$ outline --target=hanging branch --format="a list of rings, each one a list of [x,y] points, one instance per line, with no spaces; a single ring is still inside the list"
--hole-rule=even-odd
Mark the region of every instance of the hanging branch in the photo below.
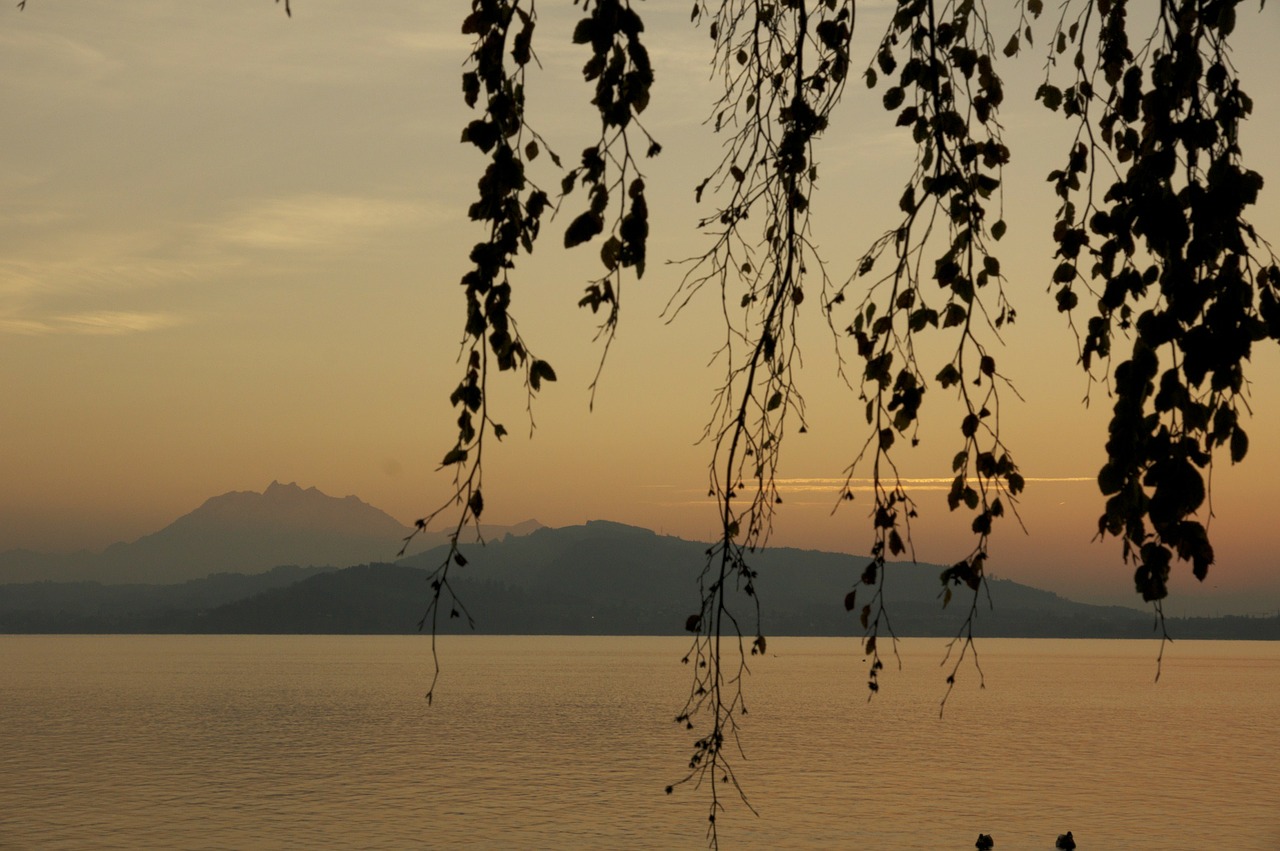
[[[707,5],[695,6],[694,19],[707,15],[714,51],[713,69],[725,87],[709,119],[716,130],[727,134],[724,157],[695,191],[699,202],[708,188],[719,201],[716,211],[698,222],[713,244],[704,254],[686,261],[689,268],[666,313],[673,317],[705,286],[719,287],[727,338],[715,357],[726,367],[702,441],[710,445],[709,493],[717,502],[721,531],[700,574],[701,608],[685,622],[694,639],[684,661],[694,666],[689,698],[675,720],[690,729],[705,723],[682,782],[709,788],[708,841],[717,846],[716,816],[722,808],[721,786],[730,786],[750,809],[734,770],[732,754],[740,752],[738,716],[746,714],[742,680],[748,672],[746,634],[753,634],[750,656],[766,649],[749,555],[768,541],[775,506],[781,502],[775,479],[787,416],[794,412],[803,427],[803,402],[793,378],[799,352],[794,326],[811,268],[825,287],[824,267],[810,239],[810,202],[817,176],[812,143],[824,129],[847,76],[852,3],[780,4],[726,0],[713,13]],[[763,222],[760,231],[747,225],[751,216]]]
[[[459,509],[447,554],[429,578],[433,593],[419,628],[431,625],[434,674],[427,696],[430,701],[439,672],[435,641],[443,599],[449,601],[451,618],[467,613],[450,584],[450,568],[467,564],[459,549],[460,533],[471,524],[481,535],[483,446],[487,433],[500,440],[507,430],[491,417],[487,389],[491,366],[521,374],[526,389],[532,429],[532,398],[544,382],[557,380],[551,364],[532,356],[509,310],[511,295],[510,273],[520,252],[531,253],[549,203],[548,195],[526,177],[526,166],[544,150],[557,168],[562,160],[527,122],[525,111],[525,70],[536,58],[531,43],[537,20],[534,0],[474,0],[462,32],[476,37],[461,86],[468,107],[482,106],[483,115],[466,126],[461,138],[491,157],[468,217],[488,225],[488,236],[471,250],[472,269],[462,279],[468,305],[462,347],[466,362],[464,377],[449,399],[459,411],[457,440],[440,465],[455,468],[452,494],[439,508],[418,521],[405,546],[445,509]],[[645,136],[648,156],[656,156],[661,149],[636,118],[647,107],[653,72],[640,38],[644,25],[625,0],[584,0],[584,17],[574,30],[573,41],[590,45],[594,54],[583,69],[584,79],[597,82],[592,102],[603,120],[599,140],[583,152],[581,165],[563,175],[561,198],[578,184],[589,185],[589,208],[567,225],[563,242],[567,248],[587,242],[603,231],[611,193],[619,198],[617,215],[600,253],[609,274],[590,285],[580,304],[595,310],[608,303],[610,312],[599,333],[606,337],[601,369],[617,325],[622,270],[631,267],[643,275],[648,231],[648,213],[644,183],[631,150],[632,127]],[[591,386],[593,401],[599,370]]]
[[[598,329],[596,339],[604,341],[599,365],[590,387],[592,405],[609,349],[617,332],[624,270],[633,267],[638,280],[645,274],[648,213],[644,179],[632,150],[636,132],[644,138],[646,157],[655,157],[662,149],[639,121],[639,115],[647,108],[654,76],[647,51],[639,39],[644,25],[627,0],[583,0],[584,15],[573,32],[573,43],[589,45],[593,53],[583,69],[584,80],[595,83],[594,105],[602,120],[598,142],[583,151],[580,165],[566,174],[562,181],[562,196],[570,193],[578,182],[588,188],[589,208],[577,216],[566,228],[564,242],[566,249],[588,242],[604,232],[611,199],[617,198],[617,210],[608,227],[609,235],[599,250],[607,274],[589,283],[578,306],[591,308],[593,314],[606,307],[605,317]]]
[[[917,148],[913,170],[900,199],[901,222],[874,242],[847,283],[825,296],[825,306],[835,337],[852,337],[863,368],[857,379],[870,433],[847,472],[842,499],[852,501],[852,478],[869,461],[873,485],[871,561],[859,580],[877,591],[860,612],[869,664],[869,692],[878,690],[877,674],[883,667],[877,642],[882,627],[892,635],[885,612],[883,584],[887,557],[913,553],[909,524],[918,512],[902,481],[893,454],[900,436],[918,444],[918,419],[928,380],[916,353],[916,335],[953,329],[955,351],[934,378],[940,388],[953,390],[962,405],[961,444],[953,459],[948,508],[972,510],[975,545],[967,557],[941,572],[943,606],[951,602],[954,587],[965,586],[973,592],[968,614],[956,638],[963,644],[958,660],[969,650],[994,520],[1015,509],[1024,482],[1000,433],[1001,389],[1016,390],[998,370],[992,347],[1000,343],[999,330],[1017,316],[1004,294],[1001,264],[991,245],[1004,235],[1001,170],[1010,157],[996,116],[1004,91],[995,69],[995,48],[984,8],[967,1],[912,0],[899,5],[864,79],[874,89],[882,74],[893,82],[883,93],[883,104],[911,134]],[[836,310],[881,260],[889,260],[890,269],[864,287],[851,323],[837,331]],[[857,587],[846,596],[846,609],[856,608]],[[940,287],[943,300],[929,303]],[[948,694],[958,667],[948,675]]]
[[[1059,310],[1072,315],[1082,290],[1096,301],[1079,351],[1085,372],[1110,361],[1113,345],[1129,339],[1130,356],[1115,368],[1111,389],[1115,398],[1099,487],[1108,498],[1097,534],[1121,537],[1123,558],[1135,565],[1135,588],[1153,607],[1164,639],[1163,601],[1173,559],[1190,562],[1196,578],[1203,581],[1215,556],[1207,531],[1212,514],[1207,478],[1215,451],[1226,444],[1233,465],[1245,458],[1249,441],[1240,421],[1248,408],[1244,366],[1256,341],[1280,339],[1280,273],[1274,253],[1243,216],[1262,188],[1262,177],[1243,166],[1238,127],[1253,109],[1231,61],[1228,39],[1236,24],[1236,0],[1207,4],[1190,0],[1161,0],[1149,38],[1140,47],[1131,44],[1125,0],[1094,0],[1070,17],[1067,3],[1057,25],[1047,67],[1072,48],[1072,83],[1062,90],[1047,76],[1036,98],[1078,125],[1067,166],[1048,175],[1061,202],[1054,228],[1058,262],[1053,278]],[[1085,60],[1087,39],[1097,39],[1092,62]]]
[[[436,647],[438,620],[445,600],[450,604],[450,618],[466,612],[450,582],[450,568],[466,566],[458,538],[470,524],[480,535],[484,445],[487,434],[501,440],[507,430],[491,416],[488,383],[494,364],[499,372],[512,371],[521,376],[530,406],[543,381],[557,380],[551,365],[534,357],[520,334],[514,317],[509,312],[512,288],[509,274],[520,251],[531,253],[549,196],[526,178],[525,163],[536,155],[540,136],[525,123],[524,70],[534,58],[531,41],[536,21],[533,1],[524,6],[520,0],[472,0],[472,10],[463,23],[463,33],[475,36],[474,45],[462,78],[464,98],[469,107],[481,106],[482,114],[463,129],[462,139],[490,157],[478,185],[479,199],[470,206],[469,219],[485,224],[488,236],[473,247],[470,257],[474,267],[461,278],[467,305],[461,358],[466,364],[463,378],[449,398],[458,413],[458,438],[441,462],[441,469],[454,468],[452,495],[439,507],[417,522],[400,553],[434,518],[450,508],[459,510],[443,560],[428,577],[433,592],[418,629],[431,625],[434,672],[426,697],[430,703],[440,671]]]

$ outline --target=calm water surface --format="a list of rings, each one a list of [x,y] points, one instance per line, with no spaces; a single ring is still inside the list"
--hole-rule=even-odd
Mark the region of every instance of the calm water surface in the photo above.
[[[430,662],[427,642],[413,637],[108,636],[0,636],[0,849],[508,848],[703,848],[706,800],[690,787],[666,797],[662,787],[680,777],[693,739],[671,721],[687,688],[683,638],[463,637],[441,641],[444,675],[433,708],[422,699]],[[722,848],[970,849],[979,831],[994,834],[997,849],[1050,849],[1057,834],[1071,828],[1082,849],[1280,849],[1280,643],[1178,642],[1167,649],[1161,680],[1153,683],[1157,642],[984,640],[979,646],[987,688],[965,667],[941,719],[943,641],[919,639],[900,643],[904,671],[886,670],[879,697],[867,703],[863,661],[850,640],[775,638],[750,677],[741,779],[760,816],[733,802],[720,820]]]

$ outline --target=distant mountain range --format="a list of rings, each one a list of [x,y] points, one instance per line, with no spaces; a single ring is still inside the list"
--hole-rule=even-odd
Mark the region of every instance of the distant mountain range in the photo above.
[[[382,511],[353,496],[334,498],[312,488],[274,482],[262,492],[236,491],[215,496],[161,530],[133,542],[112,544],[99,554],[87,552],[55,555],[16,550],[0,553],[0,583],[48,581],[117,584],[172,584],[202,578],[218,572],[259,573],[281,565],[340,567],[394,558],[411,529]],[[535,520],[512,527],[484,527],[486,537],[526,533],[540,526]],[[445,532],[421,532],[414,542],[416,551],[446,542]]]
[[[292,633],[363,634],[414,632],[429,597],[429,571],[443,562],[448,550],[439,547],[394,563],[372,563],[343,568],[290,566],[255,572],[221,573],[180,583],[127,585],[85,581],[10,584],[0,594],[0,632]],[[561,529],[517,527],[528,534],[490,535],[488,546],[464,545],[467,566],[452,569],[451,581],[477,623],[476,632],[495,634],[678,634],[698,605],[697,577],[706,561],[706,545],[603,520]],[[865,558],[779,547],[755,554],[756,587],[765,635],[860,635],[857,613],[845,611],[844,598],[860,576]],[[1007,580],[994,580],[979,599],[976,634],[992,636],[1130,638],[1154,636],[1152,614],[1130,608],[1086,605]],[[894,630],[900,636],[951,635],[959,627],[972,598],[960,587],[948,608],[942,606],[938,565],[893,564],[887,568],[884,589]],[[1280,639],[1280,617],[1172,619],[1168,626],[1175,637]],[[447,608],[440,622],[442,632],[468,632],[464,618],[450,619]],[[273,485],[276,496],[312,494],[292,486]],[[349,496],[351,514],[380,512]],[[754,629],[754,615],[747,616],[747,630]],[[402,526],[390,535],[395,547]]]

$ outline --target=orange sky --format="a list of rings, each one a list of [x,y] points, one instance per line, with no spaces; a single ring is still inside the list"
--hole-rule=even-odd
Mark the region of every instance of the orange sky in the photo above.
[[[448,394],[461,373],[454,362],[462,323],[460,279],[477,232],[463,215],[484,161],[457,137],[469,119],[457,80],[468,43],[458,32],[458,4],[296,2],[292,21],[267,1],[192,5],[150,0],[76,6],[33,0],[25,12],[0,11],[0,414],[0,548],[92,549],[154,531],[218,492],[262,488],[275,479],[361,497],[407,522],[435,506],[448,486],[434,465],[453,441]],[[601,516],[699,539],[717,528],[698,439],[719,373],[705,367],[718,344],[718,304],[703,298],[671,326],[658,318],[680,272],[658,261],[699,252],[691,190],[720,149],[701,121],[708,97],[706,33],[688,29],[686,4],[644,3],[658,79],[646,123],[666,151],[647,165],[654,220],[649,274],[624,291],[623,323],[592,415],[586,391],[596,365],[592,317],[574,305],[598,265],[593,249],[564,253],[555,227],[517,275],[513,310],[527,339],[561,376],[536,402],[534,438],[518,393],[501,394],[510,438],[487,459],[486,520],[566,525]],[[1028,97],[1043,73],[1036,55],[1003,67],[1010,95],[1003,119],[1012,150],[1001,258],[1019,314],[1001,364],[1027,401],[1006,411],[1005,433],[1030,484],[1022,506],[1029,536],[1005,522],[991,545],[995,573],[1083,597],[1131,599],[1117,543],[1090,544],[1102,503],[1091,480],[1100,465],[1108,402],[1100,392],[1086,410],[1074,339],[1048,296],[1052,199],[1044,176],[1068,150],[1068,126]],[[1273,347],[1255,354],[1251,454],[1241,469],[1215,468],[1213,536],[1220,557],[1204,589],[1177,583],[1187,599],[1244,610],[1280,607],[1276,522],[1280,361]],[[858,501],[831,515],[837,478],[864,438],[857,401],[835,378],[831,342],[816,301],[803,329],[809,434],[793,436],[782,460],[789,491],[773,540],[786,545],[864,552],[872,536]],[[835,270],[844,269],[892,221],[911,152],[906,137],[859,82],[819,148],[818,243]],[[592,138],[587,89],[575,76],[583,51],[567,43],[574,7],[543,2],[540,55],[546,74],[529,84],[536,127],[568,159]],[[1280,180],[1280,97],[1270,79],[1280,18],[1249,13],[1236,56],[1257,111],[1243,141],[1249,166]],[[948,563],[968,552],[967,518],[947,516],[943,490],[921,481],[916,541],[919,558]],[[947,473],[957,416],[944,392],[933,392],[924,411],[924,441],[903,472],[923,481]],[[1252,217],[1263,233],[1280,240],[1280,192],[1268,188]],[[859,50],[884,27],[884,3],[859,8]]]

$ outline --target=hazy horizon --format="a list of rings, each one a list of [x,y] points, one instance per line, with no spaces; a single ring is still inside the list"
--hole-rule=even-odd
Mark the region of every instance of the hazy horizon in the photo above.
[[[333,568],[397,561],[402,537],[413,529],[354,494],[335,496],[292,482],[273,482],[262,491],[240,490],[212,496],[164,527],[131,541],[119,540],[102,549],[63,553],[64,560],[31,559],[18,554],[27,551],[0,550],[0,582],[69,581],[96,581],[108,583],[180,583],[219,573],[256,574],[281,565],[329,565]],[[1270,616],[1280,611],[1280,595],[1255,593],[1180,595],[1165,601],[1165,612],[1169,617]],[[498,541],[510,531],[520,536],[536,529],[582,529],[583,524],[549,526],[532,517],[515,524],[485,524],[485,542]],[[1075,593],[1056,592],[1076,602],[1150,610],[1150,606],[1129,595],[1090,594],[1084,589]],[[436,527],[416,536],[406,553],[411,558],[445,542],[451,528]],[[698,538],[632,524],[613,518],[588,518],[587,527],[597,523],[649,530],[655,534],[703,545],[712,542],[714,535]],[[476,566],[464,571],[463,581],[476,570],[487,572],[489,558],[482,552],[471,555]],[[768,550],[788,548],[829,553],[813,546],[774,544]],[[770,583],[784,578],[762,563],[757,565]],[[991,601],[998,616],[1009,603],[997,592]],[[475,544],[475,529],[467,528],[462,539]],[[990,579],[1011,579],[1004,571],[991,570]],[[690,579],[696,573],[697,558],[688,563]],[[1022,585],[1055,590],[1024,579]],[[866,553],[836,553],[864,558]],[[848,583],[856,582],[856,574],[849,574]],[[1018,574],[1018,564],[1009,573]]]

